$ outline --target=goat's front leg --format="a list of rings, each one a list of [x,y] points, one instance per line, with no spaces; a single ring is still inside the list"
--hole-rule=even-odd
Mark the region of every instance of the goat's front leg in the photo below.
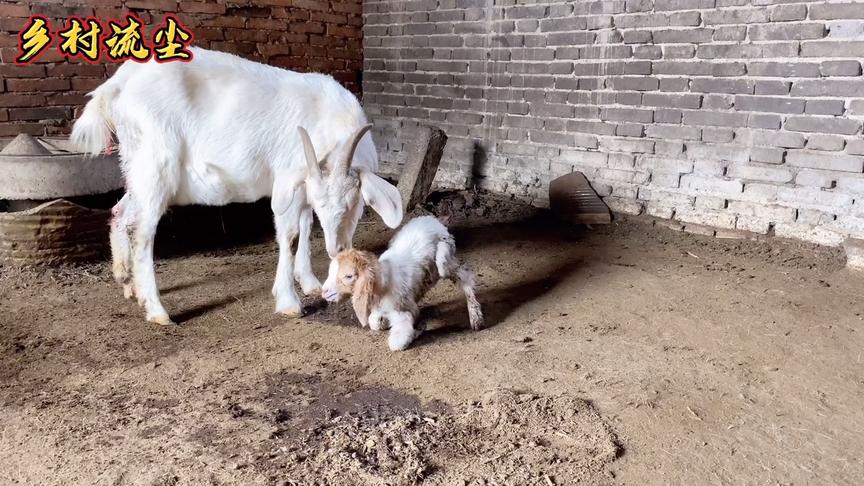
[[[312,271],[311,264],[311,253],[310,242],[313,213],[311,207],[307,207],[301,211],[299,219],[299,237],[295,262],[294,277],[300,285],[302,290],[305,295],[319,295],[322,287],[321,284]]]
[[[174,324],[170,319],[159,298],[158,288],[156,282],[153,255],[153,250],[156,231],[161,214],[139,208],[134,232],[133,263],[133,276],[139,304],[145,308],[147,321],[164,325],[170,325]]]
[[[402,311],[400,312],[389,312],[388,317],[390,324],[390,330],[388,338],[388,345],[391,351],[400,351],[406,349],[416,337],[418,337],[422,331],[415,330],[414,325],[415,317],[411,312]]]
[[[132,254],[129,233],[134,224],[135,207],[131,197],[127,192],[111,210],[112,216],[110,226],[110,243],[112,258],[112,271],[114,278],[123,288],[124,297],[128,299],[134,297],[134,288],[132,278]]]
[[[275,216],[276,233],[279,255],[275,281],[271,291],[276,299],[275,311],[291,317],[300,317],[302,313],[301,304],[294,287],[293,276],[293,265],[292,244],[297,235],[299,216],[299,211],[292,207],[281,215]]]

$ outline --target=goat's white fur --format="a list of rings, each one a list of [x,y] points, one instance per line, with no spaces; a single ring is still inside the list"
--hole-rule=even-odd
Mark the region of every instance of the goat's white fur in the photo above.
[[[153,265],[153,241],[158,221],[168,206],[189,204],[222,205],[234,202],[251,202],[271,195],[279,250],[279,261],[273,289],[277,311],[298,316],[302,309],[292,281],[292,273],[306,294],[317,292],[321,284],[311,271],[309,240],[313,209],[321,222],[328,254],[333,256],[341,249],[349,247],[365,202],[371,205],[389,227],[397,227],[403,217],[398,190],[375,174],[379,163],[371,135],[365,134],[357,145],[352,160],[339,170],[331,170],[350,157],[351,137],[368,123],[357,98],[327,75],[297,73],[249,61],[232,55],[196,48],[190,63],[125,62],[111,78],[94,91],[71,135],[74,142],[87,152],[95,155],[110,147],[112,132],[116,134],[127,193],[114,208],[111,229],[114,277],[123,284],[125,296],[137,295],[151,322],[172,323],[159,300]],[[297,127],[303,127],[322,158],[308,165]],[[290,245],[299,234],[300,239],[294,268]]]
[[[483,324],[482,312],[475,295],[473,275],[456,259],[454,238],[443,224],[430,215],[410,220],[392,239],[387,250],[377,260],[371,253],[354,250],[343,251],[331,261],[327,278],[322,289],[322,296],[330,302],[338,301],[342,295],[351,294],[356,314],[361,324],[375,330],[385,329],[388,321],[390,329],[388,340],[389,348],[394,351],[405,349],[423,331],[422,326],[414,327],[419,311],[418,303],[429,289],[442,278],[450,279],[461,287],[467,299],[471,329],[479,330]]]

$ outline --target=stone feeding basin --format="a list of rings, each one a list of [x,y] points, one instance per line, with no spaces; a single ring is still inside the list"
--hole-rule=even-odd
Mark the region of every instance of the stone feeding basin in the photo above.
[[[0,150],[0,262],[18,265],[53,265],[90,260],[101,257],[106,253],[108,238],[109,209],[123,187],[123,180],[116,154],[91,157],[75,151],[68,140],[56,138],[36,138],[22,133]]]

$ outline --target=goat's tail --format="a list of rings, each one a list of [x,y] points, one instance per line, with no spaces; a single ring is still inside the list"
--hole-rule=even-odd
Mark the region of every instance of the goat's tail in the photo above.
[[[456,270],[456,277],[460,286],[465,294],[469,316],[469,321],[471,329],[476,331],[484,328],[484,319],[480,303],[476,298],[474,276],[472,272],[462,265]]]
[[[108,150],[111,146],[113,125],[110,118],[111,104],[119,92],[119,88],[110,80],[89,94],[92,98],[86,105],[80,117],[75,123],[72,130],[71,140],[79,149],[88,154],[97,155]]]

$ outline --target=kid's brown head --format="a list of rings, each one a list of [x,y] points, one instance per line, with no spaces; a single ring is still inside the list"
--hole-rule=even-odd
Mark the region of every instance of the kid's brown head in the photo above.
[[[377,264],[377,257],[372,253],[353,249],[349,249],[338,253],[335,258],[331,260],[327,278],[322,288],[322,297],[330,302],[337,302],[341,297],[359,292],[369,291],[368,287],[374,280],[374,275]]]

